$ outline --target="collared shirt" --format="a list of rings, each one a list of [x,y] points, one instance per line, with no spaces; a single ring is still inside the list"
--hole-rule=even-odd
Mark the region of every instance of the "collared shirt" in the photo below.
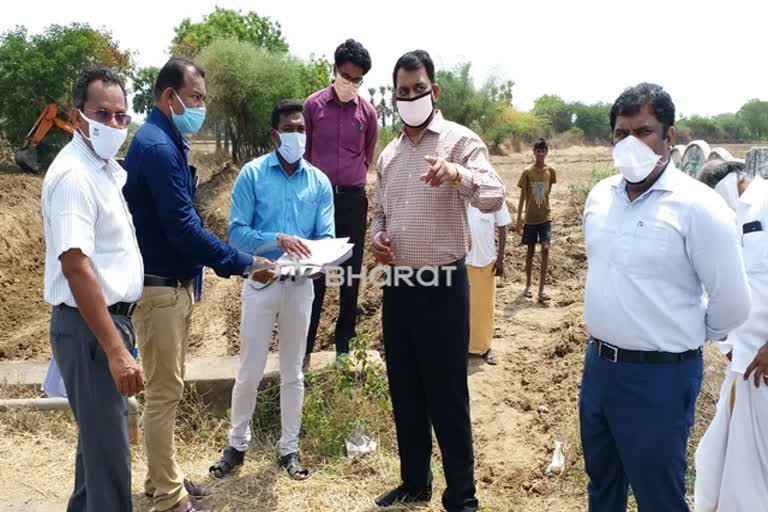
[[[632,202],[628,199],[625,182],[620,174],[603,180],[590,192],[584,209],[583,226],[588,266],[584,310],[586,324],[590,335],[624,349],[679,353],[700,347],[707,340],[720,339],[744,322],[750,310],[750,293],[746,278],[734,214],[715,191],[686,175],[670,164],[650,189]]]
[[[335,237],[333,194],[329,180],[324,174],[302,158],[296,171],[290,177],[284,170],[276,153],[272,152],[250,162],[243,167],[233,188],[229,230],[229,239],[233,246],[243,251],[273,259],[279,258],[283,252],[275,246],[262,252],[260,247],[276,240],[280,233],[313,240]]]
[[[508,226],[511,222],[511,217],[508,209],[505,203],[498,211],[491,213],[483,213],[476,208],[470,206],[467,211],[468,220],[471,236],[471,249],[466,259],[466,264],[477,267],[484,267],[496,261],[498,255],[497,252],[495,235],[497,227]]]
[[[121,302],[137,302],[141,296],[143,288],[143,265],[131,217],[121,191],[127,173],[113,160],[105,161],[96,155],[77,131],[70,142],[61,150],[47,171],[42,187],[41,202],[46,246],[44,280],[44,299],[51,305],[65,304],[72,307],[78,307],[63,272],[59,256],[71,249],[79,249],[90,261],[108,306]]]
[[[438,111],[416,144],[403,131],[385,148],[378,161],[371,238],[381,231],[386,231],[395,256],[394,265],[417,267],[449,264],[465,257],[470,249],[470,236],[466,212],[468,203],[485,213],[495,212],[504,205],[505,191],[503,183],[491,165],[487,147],[476,134],[464,126],[445,120]],[[425,156],[439,157],[456,165],[462,181],[458,187],[451,183],[444,183],[436,188],[418,179],[430,169]]]
[[[728,339],[723,345],[729,346],[733,349],[731,369],[742,374],[754,358],[758,350],[768,342],[768,230],[768,182],[757,175],[737,202],[736,213],[748,280],[752,294],[752,306],[747,321],[728,335]],[[762,229],[743,234],[743,226],[758,221]]]
[[[304,111],[307,138],[305,158],[327,175],[333,185],[365,185],[367,178],[367,171],[372,161],[378,136],[378,118],[376,110],[369,101],[357,95],[348,103],[340,105],[336,102],[332,85],[311,95],[304,102]]]
[[[177,279],[188,279],[196,276],[204,265],[213,268],[217,275],[224,277],[241,274],[252,264],[252,256],[233,249],[204,228],[201,218],[193,204],[196,183],[187,158],[188,144],[174,129],[165,115],[155,107],[134,137],[124,163],[128,175],[124,193],[134,219],[139,243],[147,273]]]

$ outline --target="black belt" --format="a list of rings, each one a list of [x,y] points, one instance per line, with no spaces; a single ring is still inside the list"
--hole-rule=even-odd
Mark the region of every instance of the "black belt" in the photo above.
[[[134,311],[136,307],[136,303],[119,302],[107,307],[108,311],[113,314],[123,316],[130,317]],[[71,309],[76,310],[79,308],[74,308],[63,303],[56,306],[54,306],[60,310],[65,309]]]
[[[333,192],[336,194],[340,194],[361,192],[365,192],[365,185],[361,184],[362,185],[332,185]]]
[[[660,364],[681,362],[702,353],[702,348],[694,349],[679,353],[651,351],[641,351],[621,349],[599,339],[593,337],[589,338],[593,341],[600,357],[612,362]]]
[[[184,288],[188,287],[194,283],[196,278],[195,277],[184,279],[179,279],[150,275],[144,275],[144,286],[151,287],[161,287]]]

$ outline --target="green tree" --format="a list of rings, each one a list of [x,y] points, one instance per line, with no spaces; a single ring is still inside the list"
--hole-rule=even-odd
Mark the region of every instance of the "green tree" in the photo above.
[[[198,57],[199,63],[207,69],[206,81],[208,93],[207,103],[210,122],[224,122],[231,140],[232,159],[237,162],[246,160],[269,150],[271,145],[270,138],[271,110],[279,100],[290,99],[302,100],[309,94],[327,85],[327,72],[323,75],[318,71],[322,65],[317,62],[307,64],[287,54],[271,52],[247,42],[229,40],[213,41]],[[306,82],[308,77],[315,81]]]
[[[565,102],[562,98],[556,95],[543,95],[535,100],[533,112],[538,117],[546,121],[555,133],[559,133],[564,132],[570,128],[572,123],[572,110],[570,105]]]
[[[72,107],[71,97],[72,89],[80,71],[88,67],[103,66],[113,68],[126,80],[134,68],[132,52],[120,49],[110,32],[102,29],[96,30],[86,24],[76,23],[70,25],[50,25],[43,33],[30,35],[25,27],[19,27],[0,35],[0,138],[5,139],[15,148],[20,146],[45,105],[54,101],[67,110]],[[43,164],[67,142],[68,136],[54,127],[38,148]]]
[[[609,104],[600,102],[588,105],[580,102],[575,102],[568,105],[574,117],[573,125],[583,131],[585,139],[594,142],[600,141],[607,142],[611,140],[610,120],[609,116],[611,107]]]
[[[749,127],[740,114],[728,113],[715,116],[714,120],[719,126],[722,131],[726,141],[731,142],[741,142],[751,140],[751,135]]]
[[[141,114],[149,112],[153,107],[155,100],[154,87],[157,80],[157,76],[159,72],[159,68],[155,67],[147,67],[139,69],[133,80],[133,96],[132,103],[134,111]]]
[[[700,116],[692,116],[684,120],[684,124],[690,129],[690,135],[695,139],[703,139],[711,142],[724,140],[724,132],[717,122],[711,118]]]
[[[176,56],[183,55],[193,58],[215,40],[229,38],[250,43],[258,47],[277,53],[287,53],[289,47],[283,36],[280,23],[269,18],[260,16],[254,12],[250,11],[244,14],[239,10],[226,9],[217,7],[212,13],[205,16],[201,22],[192,22],[190,18],[185,18],[175,30],[175,35],[170,48],[171,54]]]
[[[768,138],[768,101],[762,101],[758,99],[752,99],[743,105],[739,110],[738,114],[743,120],[752,136],[759,138]]]

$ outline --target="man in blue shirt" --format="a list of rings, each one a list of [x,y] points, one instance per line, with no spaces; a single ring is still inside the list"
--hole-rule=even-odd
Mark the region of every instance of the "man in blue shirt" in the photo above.
[[[184,359],[196,288],[201,282],[203,265],[213,268],[218,276],[245,275],[257,261],[252,255],[228,246],[204,228],[193,203],[197,177],[188,162],[189,141],[183,135],[197,132],[204,122],[206,89],[204,71],[188,58],[172,58],[159,72],[155,88],[156,102],[145,123],[136,133],[124,162],[128,177],[123,191],[132,215],[145,269],[143,298],[138,304],[134,318],[141,358],[146,377],[146,398],[143,422],[148,471],[144,491],[154,499],[154,511],[194,511],[196,505],[187,496],[201,497],[208,492],[186,480],[175,459],[174,430],[177,407],[182,398]]]
[[[277,150],[251,162],[242,169],[233,189],[229,231],[230,242],[239,249],[275,259],[285,253],[299,258],[311,255],[304,241],[335,237],[333,194],[329,179],[318,169],[302,158],[306,142],[303,104],[291,101],[282,101],[272,111],[272,138]],[[299,437],[304,390],[302,366],[314,295],[312,281],[307,279],[279,279],[265,285],[248,278],[243,285],[240,339],[240,367],[233,390],[231,412],[232,428],[229,434],[229,444],[222,457],[210,470],[214,477],[221,478],[243,463],[245,452],[251,438],[250,426],[256,403],[258,387],[264,372],[275,319],[278,323],[280,371],[280,402],[282,433],[279,443],[280,464],[293,479],[305,479],[309,472],[301,465],[298,454]]]

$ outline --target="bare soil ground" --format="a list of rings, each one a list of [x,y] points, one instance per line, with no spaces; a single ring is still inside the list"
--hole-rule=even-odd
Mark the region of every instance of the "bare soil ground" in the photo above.
[[[480,358],[471,359],[470,382],[476,453],[476,474],[483,510],[526,512],[586,511],[585,481],[578,436],[577,401],[586,336],[582,312],[582,294],[585,262],[579,205],[572,204],[568,186],[589,182],[593,168],[610,164],[610,148],[573,147],[551,152],[549,162],[558,172],[559,181],[553,190],[553,235],[548,293],[554,298],[547,306],[522,297],[524,257],[517,235],[511,232],[505,257],[506,276],[497,296],[494,348],[501,362],[494,368],[483,364]],[[0,172],[0,359],[46,359],[50,353],[47,340],[48,309],[41,299],[43,244],[39,207],[40,177]],[[370,510],[370,498],[398,481],[397,457],[389,450],[361,462],[309,460],[316,471],[314,479],[300,484],[289,480],[274,465],[272,446],[257,447],[237,478],[214,483],[216,510],[297,511]],[[76,431],[66,415],[27,415],[0,415],[0,459],[12,462],[0,466],[0,506],[32,497],[45,503],[65,500],[71,489]],[[221,279],[208,272],[204,300],[197,308],[191,335],[192,355],[218,355],[238,353],[240,279]],[[238,170],[210,165],[206,167],[198,203],[206,222],[218,235],[225,237],[229,206],[229,194]],[[217,457],[226,433],[226,422],[210,420],[205,438],[183,436],[178,448],[180,461],[192,479],[207,480],[207,468]],[[723,366],[717,351],[706,350],[707,372],[691,443],[694,447],[714,410]],[[529,154],[494,157],[494,164],[507,185],[507,199],[514,218],[518,195],[517,177],[530,160]],[[375,346],[380,341],[379,291],[368,287],[361,292],[359,332],[367,332]],[[145,463],[142,447],[134,450],[134,486],[137,510],[150,510],[141,494]],[[567,470],[563,476],[545,476],[555,439],[565,443]],[[336,312],[334,295],[328,294],[318,345],[330,347]],[[435,472],[438,497],[443,485],[438,465]],[[743,157],[747,147],[728,148],[736,157]],[[417,510],[440,511],[437,498],[430,507]],[[8,388],[0,388],[0,396],[8,393]],[[374,265],[367,253],[366,265]]]

